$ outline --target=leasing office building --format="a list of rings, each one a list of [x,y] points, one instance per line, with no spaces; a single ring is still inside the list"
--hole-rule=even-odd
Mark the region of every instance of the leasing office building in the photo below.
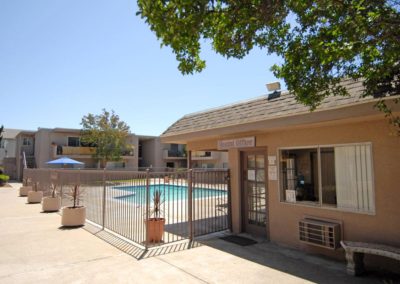
[[[377,102],[372,98],[359,98],[363,90],[362,82],[349,81],[342,82],[351,95],[347,97],[329,97],[313,112],[297,102],[292,94],[284,93],[274,98],[262,97],[216,109],[185,116],[169,127],[161,137],[164,143],[186,143],[189,154],[193,151],[227,151],[231,175],[232,226],[235,233],[246,232],[286,245],[330,256],[342,258],[344,254],[339,243],[340,239],[380,243],[389,245],[400,246],[400,189],[398,182],[400,163],[400,138],[390,134],[391,128],[386,118],[372,106]],[[392,106],[397,115],[400,110],[400,105],[392,104],[393,97],[387,99],[387,103]]]

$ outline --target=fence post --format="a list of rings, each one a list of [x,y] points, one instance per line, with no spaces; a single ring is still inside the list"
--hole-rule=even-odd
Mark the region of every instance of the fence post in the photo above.
[[[148,249],[149,237],[148,232],[149,234],[149,226],[150,208],[150,190],[149,169],[146,169],[146,212],[145,231],[146,229],[145,235],[146,239],[145,240],[145,247],[146,251]]]
[[[106,171],[105,167],[103,170],[103,181],[102,179],[103,185],[103,191],[102,214],[102,227],[103,231],[105,228],[106,210]]]
[[[230,175],[230,171],[228,168],[227,172],[226,181],[227,181],[227,185],[228,201],[228,226],[230,231],[232,232],[232,215],[231,198],[231,182]]]
[[[61,204],[60,204],[62,208],[63,204],[64,195],[63,192],[63,183],[62,174],[63,174],[62,170],[57,170],[58,174],[58,178],[60,186],[60,190]]]
[[[187,180],[188,186],[188,214],[189,232],[189,237],[190,241],[193,241],[193,214],[192,210],[193,198],[193,189],[192,182],[193,178],[192,176],[193,172],[192,169],[189,169],[188,172],[188,182]]]

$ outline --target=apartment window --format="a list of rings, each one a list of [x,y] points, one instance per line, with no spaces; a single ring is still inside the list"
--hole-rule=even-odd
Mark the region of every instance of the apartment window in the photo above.
[[[71,147],[79,147],[80,145],[80,138],[78,137],[68,137],[68,146]]]
[[[28,137],[24,137],[23,140],[23,144],[22,142],[23,146],[28,146],[32,145],[32,138]]]
[[[141,142],[139,142],[139,148],[138,152],[139,154],[139,158],[142,158],[143,156],[143,146]]]
[[[375,211],[374,204],[372,158],[371,143],[363,143],[361,144],[338,145],[328,146],[319,146],[300,148],[280,149],[280,174],[281,196],[283,201],[327,207],[332,207],[344,210],[372,213]]]

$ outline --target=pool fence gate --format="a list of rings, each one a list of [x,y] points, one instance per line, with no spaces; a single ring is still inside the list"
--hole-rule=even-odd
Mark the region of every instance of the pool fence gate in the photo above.
[[[143,171],[90,169],[24,169],[24,180],[42,190],[44,196],[50,196],[52,188],[56,187],[56,194],[61,197],[62,206],[72,206],[74,189],[77,185],[76,200],[79,206],[86,206],[86,223],[111,232],[129,240],[137,245],[146,249],[185,240],[192,240],[196,237],[230,229],[231,211],[229,169],[184,169],[159,172],[149,169]],[[153,226],[151,221],[158,221],[158,225]],[[153,238],[153,234],[161,236]]]

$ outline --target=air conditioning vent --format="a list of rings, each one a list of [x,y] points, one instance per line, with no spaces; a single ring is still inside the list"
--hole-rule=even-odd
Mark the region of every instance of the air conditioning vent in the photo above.
[[[299,235],[300,241],[308,244],[326,248],[331,249],[335,249],[340,248],[341,232],[341,224],[337,223],[320,220],[316,219],[307,218],[299,221]]]

